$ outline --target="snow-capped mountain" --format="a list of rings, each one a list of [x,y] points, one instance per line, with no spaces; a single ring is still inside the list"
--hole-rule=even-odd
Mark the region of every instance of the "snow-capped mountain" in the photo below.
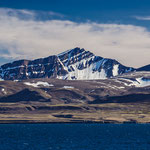
[[[115,60],[105,58],[99,57],[101,56],[96,56],[92,53],[83,49],[77,48],[70,50],[65,52],[58,55],[57,55],[60,60],[62,63],[65,69],[68,73],[66,76],[59,76],[59,78],[72,79],[76,79],[80,80],[85,79],[103,79],[122,74],[128,72],[133,71],[134,69],[130,67],[125,67]]]
[[[124,66],[115,60],[111,59],[104,58],[99,56],[96,56],[92,53],[83,49],[78,48],[74,48],[74,49],[69,50],[57,55],[46,57],[48,58],[44,58],[33,60],[22,60],[16,61],[12,63],[5,64],[0,67],[0,75],[2,79],[7,80],[19,80],[33,78],[56,78],[60,79],[77,80],[83,80],[88,79],[86,80],[95,79],[103,79],[108,78],[119,75],[125,73],[130,72],[136,70],[133,68]]]

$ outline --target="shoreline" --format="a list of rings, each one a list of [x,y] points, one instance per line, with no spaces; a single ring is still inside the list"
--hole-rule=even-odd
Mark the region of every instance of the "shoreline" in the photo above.
[[[13,121],[8,120],[4,120],[2,121],[1,119],[0,124],[150,124],[150,122],[140,123],[141,122],[129,121],[125,122],[111,121],[82,121],[66,122],[57,122],[41,121],[35,121],[19,120],[15,120],[17,121],[13,120]]]

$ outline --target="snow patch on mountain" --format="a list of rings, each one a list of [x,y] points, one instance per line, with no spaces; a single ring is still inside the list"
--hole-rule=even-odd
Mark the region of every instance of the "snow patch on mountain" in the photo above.
[[[119,68],[119,64],[113,66],[113,71],[112,69],[113,76],[117,76],[118,74]]]
[[[138,87],[143,87],[150,86],[150,79],[140,78],[136,78],[136,81],[138,82],[134,82],[135,86]]]
[[[6,90],[3,88],[1,90],[3,94],[7,94]]]
[[[106,79],[107,77],[106,73],[104,69],[101,69],[99,72],[98,70],[100,67],[102,63],[102,61],[100,61],[97,63],[91,64],[91,65],[86,67],[86,65],[89,60],[89,59],[93,59],[91,58],[87,59],[88,60],[81,60],[81,61],[76,63],[69,66],[68,69],[69,67],[71,71],[69,72],[68,77],[67,79],[72,80],[72,79],[81,80],[97,79]],[[85,69],[79,69],[79,68],[81,66]]]
[[[49,86],[47,87],[55,86],[52,84],[50,84],[46,82],[39,81],[36,83],[24,82],[25,85],[36,87],[43,86]]]
[[[145,78],[142,77],[138,78],[131,79],[125,78],[119,78],[114,81],[119,82],[125,85],[126,86],[142,87],[150,86],[150,78]]]
[[[62,88],[69,89],[73,89],[75,87],[71,86],[65,86]]]
[[[57,75],[57,77],[55,78],[62,80],[67,80],[68,78],[68,74],[66,75]]]

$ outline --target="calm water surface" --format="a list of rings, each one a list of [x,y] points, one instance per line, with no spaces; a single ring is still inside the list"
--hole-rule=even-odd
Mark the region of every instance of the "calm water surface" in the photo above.
[[[150,150],[150,125],[146,124],[107,124],[0,124],[0,150],[131,150]]]

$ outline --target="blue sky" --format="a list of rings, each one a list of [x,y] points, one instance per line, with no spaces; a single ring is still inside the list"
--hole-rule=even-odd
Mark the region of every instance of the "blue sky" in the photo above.
[[[86,48],[86,49],[91,51],[98,55],[105,57],[110,57],[116,59],[126,65],[137,67],[145,65],[149,63],[150,55],[150,0],[0,0],[0,52],[1,56],[0,63],[2,64],[10,61],[24,58],[29,59],[33,59],[39,57],[45,57],[52,54],[61,52],[67,49],[73,48],[77,46]]]
[[[137,20],[133,17],[136,16],[149,16],[150,14],[150,1],[148,0],[0,0],[0,7],[2,7],[20,9],[36,10],[43,11],[51,11],[56,12],[62,14],[67,18],[74,21],[81,22],[89,20],[104,23],[114,23],[133,24],[147,26],[148,28],[149,23],[146,21]]]

